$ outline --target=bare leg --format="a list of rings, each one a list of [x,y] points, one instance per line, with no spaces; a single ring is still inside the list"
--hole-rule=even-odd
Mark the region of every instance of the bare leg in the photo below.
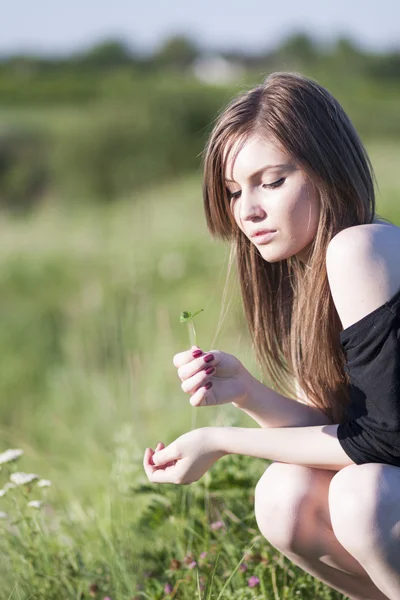
[[[387,596],[378,589],[360,563],[339,543],[331,527],[328,499],[329,485],[335,471],[312,468],[277,462],[269,466],[257,485],[255,496],[255,510],[257,522],[261,532],[271,544],[294,563],[310,574],[334,589],[348,596],[353,600],[388,600]]]
[[[345,549],[354,556],[366,570],[377,587],[392,600],[398,600],[400,596],[400,469],[396,466],[379,463],[367,463],[360,465],[351,465],[335,474],[329,487],[329,503],[332,526],[336,537]]]
[[[334,567],[327,565],[320,561],[309,559],[291,552],[276,548],[290,560],[305,571],[332,588],[347,596],[352,600],[390,600],[373,583],[366,573],[364,579],[362,576],[343,572]]]

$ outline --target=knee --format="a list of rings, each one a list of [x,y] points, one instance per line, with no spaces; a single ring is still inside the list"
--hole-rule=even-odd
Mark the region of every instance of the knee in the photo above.
[[[255,515],[260,532],[272,545],[280,549],[293,550],[300,541],[300,534],[299,529],[302,517],[311,493],[311,484],[312,478],[311,469],[297,465],[273,462],[266,470],[258,482],[255,489]]]
[[[342,469],[332,478],[329,488],[328,500],[333,532],[340,543],[350,552],[354,555],[360,556],[364,552],[368,552],[375,544],[376,529],[375,522],[377,514],[377,489],[382,465],[375,463],[368,463],[361,465],[351,465]]]

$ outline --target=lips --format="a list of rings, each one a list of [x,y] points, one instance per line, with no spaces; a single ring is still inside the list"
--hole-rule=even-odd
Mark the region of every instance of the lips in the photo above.
[[[272,233],[276,231],[277,230],[267,229],[260,229],[258,230],[251,234],[252,239],[253,238],[269,233]]]

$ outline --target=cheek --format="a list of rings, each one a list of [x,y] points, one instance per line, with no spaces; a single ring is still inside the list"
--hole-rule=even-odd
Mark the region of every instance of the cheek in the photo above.
[[[303,231],[305,236],[308,237],[315,233],[318,224],[320,207],[319,206],[319,200],[317,195],[314,191],[310,191],[309,187],[305,185],[300,191],[299,193],[292,197],[291,202],[287,205],[288,211],[288,217],[292,226],[298,231]]]
[[[231,215],[232,215],[237,225],[240,229],[242,229],[240,220],[240,216],[238,202],[232,201],[231,200],[230,209]]]

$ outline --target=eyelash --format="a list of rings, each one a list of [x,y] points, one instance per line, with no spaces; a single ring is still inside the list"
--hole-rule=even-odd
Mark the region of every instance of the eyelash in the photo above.
[[[282,178],[270,184],[263,184],[263,188],[264,186],[268,188],[275,189],[282,186],[285,181],[286,178]],[[227,189],[228,198],[229,200],[238,198],[238,194],[242,192],[238,192],[232,193]]]

